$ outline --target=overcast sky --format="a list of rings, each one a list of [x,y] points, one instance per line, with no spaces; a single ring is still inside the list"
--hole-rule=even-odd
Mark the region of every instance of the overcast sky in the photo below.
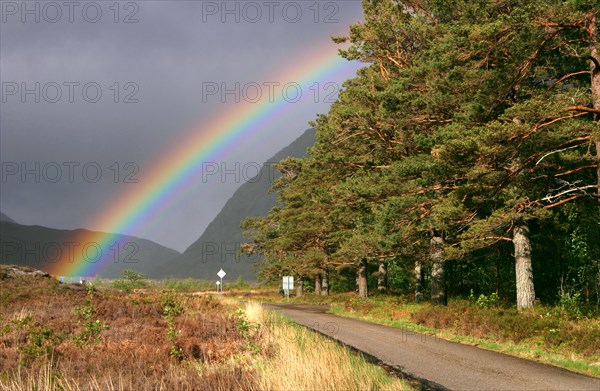
[[[289,82],[295,81],[276,79],[296,62],[310,61],[306,56],[317,48],[328,46],[333,54],[337,49],[330,36],[347,34],[349,26],[362,18],[360,1],[314,1],[189,1],[1,2],[0,41],[0,75],[2,86],[0,113],[0,150],[2,166],[0,182],[0,210],[21,224],[70,229],[79,228],[102,230],[91,218],[122,194],[151,176],[150,166],[181,140],[202,129],[202,123],[209,120],[226,105],[234,105],[234,96],[205,95],[209,84],[235,88],[235,84]],[[190,185],[184,193],[177,193],[136,232],[120,232],[147,238],[181,251],[197,239],[244,179],[216,175]],[[314,91],[302,91],[306,99],[286,105],[285,117],[269,123],[243,143],[236,143],[216,164],[231,168],[236,164],[261,163],[299,136],[318,113],[326,113],[330,103],[324,97],[331,89],[314,96]],[[340,86],[361,64],[353,64],[324,81]],[[248,103],[246,97],[240,94],[240,104]],[[139,183],[128,183],[128,177]]]

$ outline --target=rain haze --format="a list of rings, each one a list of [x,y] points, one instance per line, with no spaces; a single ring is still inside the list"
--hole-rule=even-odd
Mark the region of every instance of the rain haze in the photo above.
[[[235,190],[257,172],[256,167],[302,134],[319,113],[326,113],[344,80],[353,76],[361,64],[348,64],[327,75],[327,79],[312,80],[310,64],[315,53],[331,52],[331,59],[339,49],[329,37],[348,34],[349,26],[362,18],[360,1],[167,1],[23,2],[1,1],[0,68],[2,91],[0,114],[0,151],[2,164],[0,210],[20,224],[66,229],[83,228],[103,231],[112,230],[95,218],[125,194],[144,190],[144,183],[157,175],[155,163],[174,153],[176,146],[202,132],[209,132],[203,125],[216,120],[216,116],[239,115],[238,105],[253,105],[266,111],[259,128],[245,131],[228,143],[215,160],[202,162],[194,179],[183,187],[174,188],[165,200],[147,211],[143,224],[123,233],[146,238],[181,251],[197,239]],[[282,75],[308,76],[309,80],[282,79]],[[293,91],[283,89],[287,85],[297,86]],[[273,93],[271,106],[264,103]],[[210,175],[201,169],[211,166]],[[304,68],[307,74],[292,72]]]

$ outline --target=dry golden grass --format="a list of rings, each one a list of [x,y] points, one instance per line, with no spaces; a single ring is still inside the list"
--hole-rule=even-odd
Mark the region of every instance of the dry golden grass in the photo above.
[[[62,285],[48,277],[6,273],[6,266],[0,265],[0,391],[42,390],[46,391],[205,390],[217,391],[244,390],[392,390],[405,389],[400,381],[387,375],[381,368],[366,363],[362,358],[329,340],[303,328],[291,325],[283,317],[265,312],[258,304],[247,304],[245,311],[236,312],[240,305],[238,301],[188,294],[168,293],[182,308],[171,318],[175,337],[168,338],[169,321],[164,313],[166,292],[154,290],[126,293],[112,289],[100,289],[88,292],[84,287]],[[98,330],[98,341],[84,344],[82,348],[76,346],[76,337],[87,329],[73,309],[87,306],[94,309],[90,320],[109,326]],[[179,355],[172,355],[174,346]]]
[[[98,376],[92,376],[85,380],[58,376],[49,362],[46,366],[41,366],[35,370],[27,373],[18,373],[13,377],[0,382],[0,390],[13,391],[50,390],[63,391],[67,390],[72,391],[118,391],[151,390],[162,391],[187,390],[258,390],[254,378],[248,379],[243,375],[240,368],[235,368],[225,365],[206,367],[188,368],[172,365],[159,379],[145,378],[133,379],[130,373],[125,371]]]
[[[334,342],[307,329],[290,323],[283,317],[266,311],[257,303],[250,303],[245,307],[248,320],[262,325],[268,330],[261,340],[265,350],[271,352],[270,357],[259,368],[259,383],[262,390],[404,390],[412,388],[400,380],[387,374],[382,368],[368,363],[361,357]]]

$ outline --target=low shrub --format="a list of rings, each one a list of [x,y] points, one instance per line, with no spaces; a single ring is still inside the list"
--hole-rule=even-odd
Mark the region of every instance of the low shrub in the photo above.
[[[144,278],[143,274],[134,270],[128,269],[124,269],[121,274],[121,278],[113,282],[112,286],[125,292],[129,293],[136,289],[142,288],[148,285]]]

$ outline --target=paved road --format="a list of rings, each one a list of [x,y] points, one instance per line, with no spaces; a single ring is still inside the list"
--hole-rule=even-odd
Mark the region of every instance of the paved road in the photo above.
[[[427,335],[353,319],[346,318],[326,313],[327,307],[304,305],[264,305],[270,309],[275,309],[299,323],[322,333],[377,359],[383,364],[399,371],[410,379],[416,380],[422,389],[476,390],[600,390],[600,380],[555,367],[517,358],[499,353],[443,340]]]

